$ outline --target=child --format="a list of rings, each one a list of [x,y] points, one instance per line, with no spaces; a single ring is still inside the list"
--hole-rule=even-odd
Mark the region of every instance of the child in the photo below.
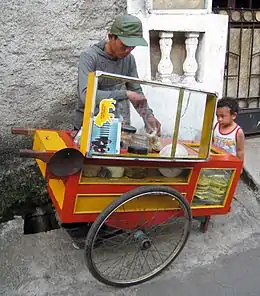
[[[213,141],[214,145],[221,148],[230,153],[236,156],[241,160],[244,161],[244,142],[245,138],[244,133],[240,126],[236,124],[234,120],[235,120],[239,109],[237,101],[233,99],[227,98],[223,98],[218,101],[216,114],[217,116],[217,122],[214,128]]]

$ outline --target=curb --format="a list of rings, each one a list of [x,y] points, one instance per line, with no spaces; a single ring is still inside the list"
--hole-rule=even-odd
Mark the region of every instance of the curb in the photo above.
[[[243,171],[241,175],[241,178],[248,186],[250,188],[254,191],[259,191],[260,187],[260,186],[254,179],[254,178],[244,166]]]

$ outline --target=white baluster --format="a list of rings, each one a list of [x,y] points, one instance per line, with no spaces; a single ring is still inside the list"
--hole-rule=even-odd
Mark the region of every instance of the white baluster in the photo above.
[[[170,55],[171,53],[173,32],[160,32],[159,35],[160,38],[159,42],[161,53],[161,59],[158,65],[158,71],[157,75],[159,79],[163,82],[170,82],[170,80],[173,70],[173,66]]]
[[[145,13],[150,14],[151,14],[153,7],[153,0],[144,0],[143,3],[144,3],[143,5],[143,9]]]
[[[198,45],[198,41],[199,33],[193,32],[187,32],[186,34],[185,32],[186,41],[185,39],[186,51],[186,58],[183,64],[184,76],[183,80],[182,82],[186,83],[190,83],[195,81],[195,76],[198,69],[198,64],[196,60],[196,53]]]

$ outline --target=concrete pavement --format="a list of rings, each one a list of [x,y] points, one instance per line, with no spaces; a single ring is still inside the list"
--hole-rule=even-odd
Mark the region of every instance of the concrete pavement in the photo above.
[[[174,296],[196,296],[200,294],[188,294],[193,290],[197,293],[202,292],[201,296],[216,295],[220,296],[233,294],[224,294],[229,273],[242,271],[247,263],[242,260],[222,278],[220,276],[225,268],[225,258],[239,256],[260,247],[260,208],[256,198],[258,193],[252,191],[241,181],[236,192],[236,198],[233,202],[231,213],[225,216],[214,217],[210,223],[208,232],[204,234],[198,231],[198,222],[194,220],[191,236],[186,246],[176,261],[163,273],[151,281],[139,286],[125,289],[117,289],[105,286],[94,279],[86,268],[84,262],[84,255],[82,251],[73,249],[70,239],[66,233],[61,229],[39,234],[23,236],[22,218],[18,218],[0,226],[0,296],[81,296],[124,295],[128,296],[157,295],[165,295],[169,292]],[[212,282],[217,271],[218,282],[214,282],[212,287],[213,291],[206,294],[205,289],[209,287],[204,278]],[[253,284],[254,292],[258,284],[260,292],[260,284],[256,279]],[[231,277],[231,286],[235,285],[236,279]],[[211,271],[211,277],[207,277],[207,270]],[[257,279],[260,273],[255,269]],[[238,283],[242,274],[238,273]],[[248,281],[252,280],[250,273]],[[243,294],[247,296],[256,294]],[[155,290],[159,293],[154,294]]]
[[[23,220],[19,216],[14,220],[0,225],[0,296],[7,296],[84,296],[120,295],[133,296],[156,296],[160,295],[183,296],[247,296],[255,296],[260,294],[260,283],[259,279],[260,269],[260,218],[259,191],[253,191],[241,181],[237,188],[231,211],[228,215],[213,217],[207,233],[203,234],[198,231],[198,222],[194,221],[191,236],[185,248],[175,262],[159,276],[151,281],[139,286],[121,290],[105,286],[96,281],[85,267],[83,251],[73,249],[71,241],[66,232],[60,229],[45,233],[23,236]],[[260,186],[260,155],[259,150],[260,138],[246,139],[245,170],[247,176],[255,186]]]
[[[243,296],[259,296],[260,292],[260,284],[259,280],[260,268],[260,247],[242,253],[230,256],[223,256],[218,259],[212,264],[196,268],[189,274],[180,280],[175,278],[145,284],[137,291],[136,296],[156,296],[160,295],[167,296]]]
[[[245,156],[244,169],[247,176],[247,177],[254,187],[259,188],[260,188],[260,136],[257,137],[247,138],[245,142]]]

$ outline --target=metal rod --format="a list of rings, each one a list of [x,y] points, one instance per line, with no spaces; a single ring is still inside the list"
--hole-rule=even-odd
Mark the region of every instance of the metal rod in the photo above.
[[[11,128],[11,133],[13,134],[17,134],[30,136],[34,135],[35,129],[33,128],[22,128],[15,127]]]
[[[44,162],[48,163],[50,159],[54,154],[54,152],[50,151],[41,151],[26,149],[23,149],[19,150],[19,156],[25,158],[34,158],[42,160]]]
[[[225,96],[227,96],[228,90],[228,84],[229,80],[228,82],[229,76],[229,57],[230,41],[230,33],[231,25],[230,20],[231,16],[229,15],[228,31],[227,42],[226,60],[226,72],[225,79],[226,77],[225,84]]]
[[[248,85],[248,97],[250,97],[251,82],[252,74],[252,60],[253,56],[254,42],[254,33],[255,27],[254,22],[253,22],[251,30],[251,47],[250,51],[249,66],[249,73],[248,80],[249,78]]]
[[[182,106],[183,102],[184,94],[184,90],[182,87],[179,92],[179,96],[177,108],[176,117],[173,134],[172,148],[171,153],[171,158],[175,157],[175,155],[178,139],[179,130],[181,117]]]
[[[203,123],[202,129],[200,143],[199,152],[198,154],[199,158],[207,158],[208,156],[211,144],[213,125],[214,117],[214,113],[216,106],[216,99],[214,96],[208,95],[207,94],[205,110],[204,114]]]
[[[240,75],[241,63],[242,47],[242,41],[243,27],[243,23],[241,22],[240,28],[240,32],[239,47],[240,45],[239,52],[239,57],[238,72],[237,90],[237,98],[239,98],[239,94],[240,82]]]
[[[228,0],[228,7],[234,9],[236,8],[236,0]]]
[[[116,74],[105,72],[99,71],[97,71],[93,74],[97,77],[110,78],[114,78],[129,82],[141,84],[146,85],[160,86],[161,87],[176,89],[178,90],[183,88],[183,84],[179,83],[174,83],[174,85],[170,83],[163,83],[158,81],[150,80],[140,80],[142,79],[127,76]],[[216,92],[212,92],[206,91],[198,86],[194,85],[192,88],[187,85],[186,87],[185,85],[185,90],[196,92],[202,92],[211,94],[216,95]]]
[[[260,103],[259,105],[260,101],[259,103],[260,97],[260,78],[259,76],[258,83],[258,96],[257,103],[257,107],[260,107]],[[260,60],[259,62],[259,70],[260,68]]]

